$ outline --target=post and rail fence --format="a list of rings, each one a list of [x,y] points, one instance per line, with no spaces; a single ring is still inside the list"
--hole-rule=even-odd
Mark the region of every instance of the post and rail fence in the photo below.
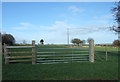
[[[4,49],[3,47],[4,51],[4,54],[3,52],[5,60],[5,64],[9,64],[11,62],[19,62],[23,61],[21,62],[31,61],[33,65],[34,64],[36,63],[35,58],[35,41],[32,41],[32,46],[7,46],[4,42],[4,47],[3,45]],[[18,50],[20,51],[15,50],[14,52],[11,52],[10,49],[30,49],[31,47],[31,51],[24,51]],[[26,54],[30,54],[32,55],[27,55],[26,57]],[[20,59],[22,58],[28,58],[26,59]],[[12,55],[15,54],[17,55]],[[19,55],[18,56],[18,54],[19,54]],[[22,54],[24,55],[21,55]],[[29,59],[30,58],[32,59]],[[19,60],[18,61],[18,59],[19,59]]]
[[[30,61],[33,63],[31,64],[48,64],[61,63],[65,63],[80,62],[87,62],[85,61],[89,62],[94,63],[94,41],[92,40],[89,41],[89,48],[81,48],[83,47],[79,48],[44,48],[35,46],[35,40],[32,41],[32,46],[7,46],[5,43],[3,47],[4,47],[4,52],[5,64],[9,64],[11,62],[18,62],[25,61],[23,62]],[[17,49],[22,49],[22,50],[29,49],[28,51],[24,51],[18,50]],[[15,51],[12,52],[10,49],[16,49]],[[25,58],[27,59],[24,59]]]

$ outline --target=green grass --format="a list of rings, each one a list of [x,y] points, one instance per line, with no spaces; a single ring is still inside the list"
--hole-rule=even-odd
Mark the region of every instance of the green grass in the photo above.
[[[118,53],[117,48],[107,47],[108,53],[108,61],[105,60],[105,54],[104,47],[95,47],[95,60],[94,64],[89,62],[71,63],[66,63],[68,64],[63,63],[57,64],[37,64],[33,65],[30,63],[23,63],[11,64],[5,65],[4,62],[2,67],[3,69],[2,74],[3,80],[117,80],[118,78]],[[53,47],[53,48],[58,47],[56,48],[61,47],[59,48],[63,47],[63,48],[67,46],[63,46],[55,45],[57,46],[51,45],[53,46],[49,45],[50,46],[38,46],[41,47],[48,47],[46,48]]]

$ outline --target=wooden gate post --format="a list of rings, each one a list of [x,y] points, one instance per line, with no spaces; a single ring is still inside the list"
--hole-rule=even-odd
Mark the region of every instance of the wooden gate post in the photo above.
[[[94,63],[94,40],[90,40],[89,43],[89,61],[92,63]]]
[[[4,42],[4,52],[5,64],[9,64],[8,52],[7,51],[6,44]]]
[[[36,64],[36,56],[35,51],[36,53],[35,48],[35,40],[32,40],[32,46],[33,44],[32,51],[32,64]]]

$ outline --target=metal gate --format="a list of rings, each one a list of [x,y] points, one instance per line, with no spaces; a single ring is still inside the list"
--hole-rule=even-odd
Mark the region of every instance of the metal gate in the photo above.
[[[37,50],[36,55],[36,63],[39,64],[48,64],[63,63],[70,63],[83,62],[87,62],[91,61],[92,63],[92,57],[94,56],[90,55],[91,53],[94,54],[92,50],[91,52],[91,47],[92,49],[91,45],[88,47],[73,48],[66,47],[65,49],[65,47],[61,48],[55,47],[57,48],[48,47],[50,48],[37,47],[36,52]]]

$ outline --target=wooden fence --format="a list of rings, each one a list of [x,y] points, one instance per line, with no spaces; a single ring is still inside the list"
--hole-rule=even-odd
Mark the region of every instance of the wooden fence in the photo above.
[[[35,60],[36,58],[35,58],[35,41],[32,41],[32,46],[7,46],[6,44],[4,44],[4,58],[5,58],[5,64],[9,64],[10,62],[26,62],[26,61],[31,61],[32,62],[32,64],[35,64],[36,62]],[[24,49],[32,49],[28,51],[23,51]],[[17,49],[17,50],[14,51],[10,51],[10,49]],[[28,56],[27,54],[29,54]],[[27,59],[25,59],[26,57]],[[18,50],[18,49],[20,49]],[[14,54],[16,54],[14,55]],[[22,50],[22,51],[21,51]],[[21,55],[22,54],[22,55]],[[31,59],[30,59],[31,58]]]
[[[6,44],[4,44],[4,50],[5,64],[9,64],[9,62],[13,62],[26,61],[31,61],[33,65],[34,64],[47,64],[62,63],[67,63],[82,62],[89,62],[89,61],[93,63],[94,63],[94,41],[92,40],[90,41],[89,42],[89,47],[87,48],[82,48],[84,47],[78,48],[46,48],[36,47],[35,45],[35,41],[32,41],[32,46],[6,46]],[[15,50],[14,52],[10,52],[10,49],[22,49],[24,50],[26,48],[30,48],[32,49],[27,51],[23,51]],[[17,55],[12,55],[12,54],[16,54]],[[28,58],[29,59],[24,59],[24,58]],[[21,54],[23,55],[20,55]],[[27,55],[28,54],[30,55]],[[19,55],[21,56],[18,56]]]

